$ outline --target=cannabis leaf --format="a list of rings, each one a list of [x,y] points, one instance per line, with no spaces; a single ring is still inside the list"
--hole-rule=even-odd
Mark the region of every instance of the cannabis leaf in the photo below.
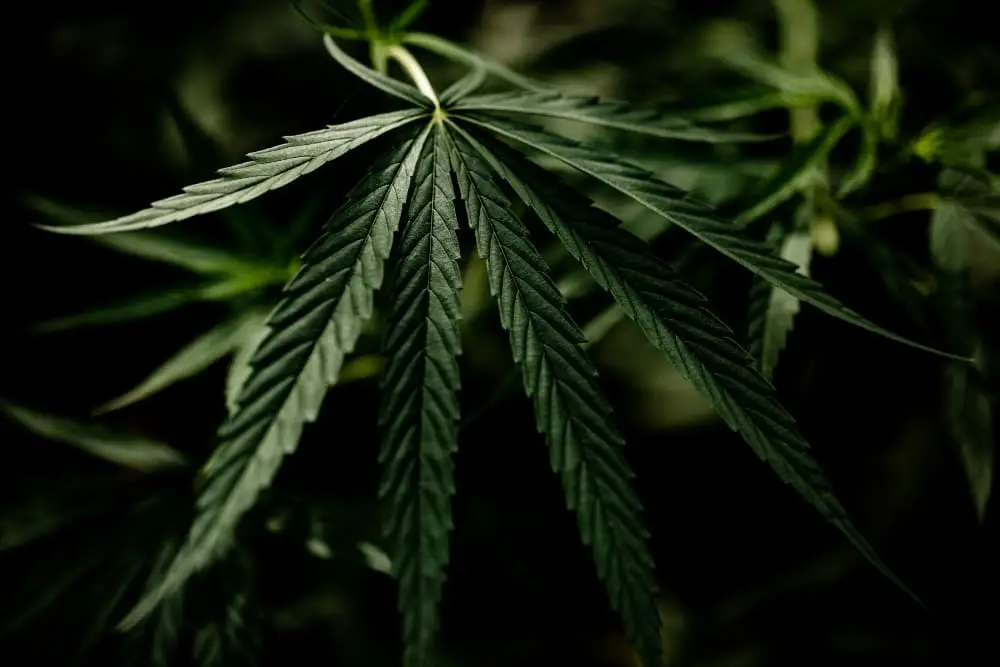
[[[726,424],[740,433],[757,454],[856,545],[889,578],[906,590],[850,521],[788,412],[781,406],[770,383],[753,370],[750,356],[736,344],[729,328],[712,314],[704,297],[679,279],[673,269],[650,251],[642,241],[620,228],[617,220],[590,205],[584,197],[500,143],[478,132],[462,132],[463,136],[533,210],[647,336],[651,343],[665,354],[678,371],[710,401]]]
[[[729,132],[696,126],[686,119],[668,116],[665,110],[634,107],[622,102],[603,100],[595,96],[571,96],[552,91],[529,94],[518,92],[506,92],[467,98],[456,103],[451,109],[456,112],[471,111],[554,117],[629,132],[669,139],[712,143],[771,140],[781,135],[765,135]]]
[[[800,306],[798,299],[784,291],[771,285],[759,277],[755,277],[751,300],[754,305],[751,315],[750,342],[750,351],[762,374],[768,379],[772,378],[780,353],[784,348]],[[806,231],[797,231],[786,236],[781,243],[779,254],[781,258],[797,266],[800,273],[805,276],[809,276],[809,267],[813,249],[812,236]]]
[[[772,255],[766,245],[749,237],[739,229],[706,216],[707,210],[680,197],[678,190],[658,180],[654,175],[603,150],[583,145],[536,128],[489,116],[463,113],[461,118],[549,155],[606,184],[687,231],[702,241],[785,291],[831,315],[854,325],[915,348],[963,361],[967,359],[925,346],[888,331],[869,321],[824,292],[820,284],[797,273],[794,265]]]
[[[509,332],[514,359],[521,367],[525,391],[534,401],[537,427],[549,444],[551,465],[561,476],[568,506],[577,512],[582,541],[592,547],[598,573],[645,665],[659,665],[661,651],[658,628],[650,620],[658,618],[654,595],[653,561],[646,545],[647,534],[639,517],[641,506],[629,482],[633,475],[622,454],[623,439],[611,422],[611,409],[596,383],[597,372],[581,348],[584,336],[565,310],[565,303],[549,276],[544,261],[532,244],[523,225],[512,213],[509,202],[490,176],[490,166],[463,137],[455,137],[454,163],[462,196],[480,255],[486,262],[491,289],[498,302],[502,324]]]
[[[164,363],[138,386],[125,394],[110,401],[100,408],[97,412],[105,412],[122,408],[139,401],[177,382],[198,374],[235,350],[246,341],[250,339],[262,324],[257,313],[252,311],[248,313],[239,313],[193,340]]]
[[[301,267],[268,320],[269,333],[257,348],[250,364],[254,370],[236,400],[238,408],[219,429],[219,446],[204,470],[205,479],[198,501],[198,514],[187,540],[158,588],[145,596],[120,625],[127,629],[149,614],[162,599],[177,590],[187,578],[227,548],[241,515],[253,505],[260,491],[272,481],[283,456],[294,451],[304,424],[315,420],[327,387],[336,381],[344,355],[353,350],[362,322],[372,314],[372,293],[382,283],[384,263],[403,212],[416,160],[429,132],[429,126],[388,153],[357,186],[328,223],[318,241],[303,255]]]
[[[286,137],[286,144],[248,154],[250,161],[219,170],[220,178],[185,187],[182,194],[155,202],[148,208],[110,221],[74,226],[42,227],[51,231],[70,234],[99,234],[129,231],[159,226],[246,202],[277,188],[285,186],[300,177],[387,133],[402,127],[427,114],[424,109],[409,109],[367,117],[314,132]]]
[[[182,467],[188,465],[185,456],[165,443],[124,433],[101,424],[78,421],[44,413],[0,400],[0,411],[40,437],[72,446],[104,460],[141,471],[150,471]]]
[[[451,528],[450,497],[454,492],[452,453],[457,449],[460,381],[458,360],[461,344],[458,324],[461,314],[458,227],[447,144],[440,124],[426,145],[416,169],[406,224],[400,235],[384,351],[387,367],[381,383],[382,399],[379,422],[383,432],[380,459],[384,469],[378,495],[388,503],[389,516],[383,527],[395,573],[399,581],[399,607],[403,614],[403,636],[407,652],[406,664],[415,667],[426,664],[437,623],[437,607],[442,591]]]

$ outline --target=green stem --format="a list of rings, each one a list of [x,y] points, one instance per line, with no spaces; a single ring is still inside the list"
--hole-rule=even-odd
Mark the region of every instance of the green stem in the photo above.
[[[817,64],[819,39],[818,35],[819,21],[817,12],[811,0],[772,0],[778,17],[781,33],[781,49],[780,64],[790,71],[799,73],[810,71]],[[792,137],[798,143],[806,143],[819,131],[820,123],[816,104],[798,108],[789,108]]]
[[[904,213],[925,210],[934,210],[941,202],[940,196],[933,192],[928,192],[904,196],[898,200],[880,203],[861,210],[858,215],[858,219],[863,222],[873,222]]]
[[[410,77],[418,89],[434,103],[436,112],[440,112],[441,107],[438,97],[425,72],[417,60],[408,49],[398,44],[393,44],[385,47],[385,55],[399,63],[404,70]]]

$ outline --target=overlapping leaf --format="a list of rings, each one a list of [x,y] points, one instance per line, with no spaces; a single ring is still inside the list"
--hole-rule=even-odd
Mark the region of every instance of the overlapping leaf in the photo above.
[[[550,279],[542,257],[532,245],[521,222],[512,213],[509,202],[491,178],[489,163],[461,137],[456,137],[455,170],[480,254],[486,261],[491,290],[497,299],[503,326],[509,331],[514,360],[521,366],[525,390],[534,401],[537,425],[549,444],[551,465],[561,476],[568,506],[577,512],[582,540],[591,546],[599,575],[645,665],[659,665],[661,653],[654,590],[653,562],[645,542],[647,535],[640,519],[641,506],[630,484],[632,474],[622,453],[623,440],[611,421],[611,410],[596,381],[596,371],[581,347],[584,336],[565,310],[565,302]]]
[[[779,355],[786,345],[788,336],[794,326],[794,319],[800,308],[799,299],[759,278],[755,277],[751,297],[752,307],[749,337],[751,355],[764,376],[770,379],[778,362]],[[808,276],[813,247],[811,235],[803,230],[787,235],[782,241],[778,256],[797,266],[802,275]]]
[[[724,421],[743,436],[753,450],[856,545],[881,571],[906,590],[851,523],[791,417],[780,404],[771,385],[753,369],[750,357],[733,339],[732,331],[712,314],[704,297],[683,282],[670,266],[655,256],[642,241],[618,227],[618,221],[592,206],[583,196],[499,143],[477,133],[468,139],[605,289],[610,292],[627,315],[641,328],[649,340],[713,405]]]
[[[714,143],[771,140],[776,136],[732,132],[696,126],[686,119],[667,116],[664,111],[652,108],[637,108],[621,102],[605,100],[592,96],[571,96],[553,91],[531,93],[515,92],[498,93],[467,98],[458,102],[452,107],[454,111],[477,111],[481,112],[554,117],[623,131],[676,140]]]
[[[258,313],[252,311],[248,313],[239,313],[198,337],[186,345],[136,387],[125,394],[110,401],[98,410],[102,412],[119,409],[144,399],[178,382],[198,374],[237,349],[253,336],[263,325],[262,319]]]
[[[44,227],[52,231],[71,234],[96,234],[131,231],[159,226],[243,203],[283,186],[366,143],[416,120],[427,113],[424,109],[407,109],[368,117],[309,133],[285,137],[286,144],[248,154],[250,161],[219,170],[220,178],[185,187],[183,193],[153,203],[151,207],[110,221],[67,227]]]
[[[449,552],[449,535],[452,527],[450,499],[454,492],[452,453],[457,449],[460,377],[458,359],[462,345],[458,325],[461,313],[458,226],[447,146],[439,124],[417,167],[407,221],[400,235],[384,353],[388,363],[382,381],[382,402],[380,410],[382,479],[378,494],[387,506],[388,515],[384,529],[395,574],[399,581],[399,608],[403,615],[403,639],[408,651],[405,664],[417,667],[428,663]]]
[[[797,273],[797,267],[771,254],[766,245],[750,237],[740,229],[707,216],[708,211],[682,199],[678,190],[657,179],[653,174],[620,159],[612,153],[583,145],[529,126],[494,117],[471,113],[463,114],[461,118],[547,154],[599,180],[692,234],[702,241],[783,290],[837,318],[906,345],[952,358],[965,359],[916,343],[882,328],[845,306],[824,291],[819,283]]]
[[[261,489],[271,483],[283,456],[294,451],[305,423],[315,420],[327,387],[336,381],[344,355],[352,351],[364,320],[371,316],[373,292],[382,283],[384,263],[405,205],[414,167],[429,130],[424,128],[416,138],[408,138],[382,159],[351,193],[345,205],[335,213],[319,239],[303,256],[302,268],[286,288],[282,299],[268,320],[269,333],[257,348],[250,364],[254,370],[237,397],[238,408],[219,429],[219,447],[206,466],[204,484],[197,504],[198,514],[186,542],[159,587],[144,598],[121,624],[127,628],[148,614],[164,596],[178,589],[194,573],[227,549],[241,515],[253,505]]]

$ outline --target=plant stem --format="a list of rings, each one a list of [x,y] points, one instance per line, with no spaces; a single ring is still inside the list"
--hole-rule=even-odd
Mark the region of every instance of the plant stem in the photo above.
[[[404,47],[398,44],[393,44],[385,48],[385,55],[389,58],[396,60],[413,81],[418,89],[433,102],[436,111],[440,111],[440,103],[435,91],[422,67],[413,55]]]
[[[858,217],[861,222],[873,222],[903,213],[924,210],[933,210],[940,204],[941,198],[936,192],[923,193],[908,195],[894,201],[885,202],[868,207],[859,212]]]
[[[818,14],[811,0],[772,0],[778,17],[781,33],[781,47],[780,62],[783,67],[794,72],[807,72],[816,65],[818,57]],[[820,124],[816,104],[799,108],[789,108],[791,131],[794,141],[800,144],[808,142],[819,130]]]

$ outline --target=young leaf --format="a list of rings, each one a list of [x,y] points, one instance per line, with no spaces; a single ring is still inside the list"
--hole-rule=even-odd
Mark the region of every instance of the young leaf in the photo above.
[[[875,132],[890,139],[895,138],[897,127],[897,118],[899,106],[899,87],[898,64],[893,43],[892,32],[884,27],[878,30],[874,38],[869,80],[869,106],[875,125]]]
[[[187,466],[186,456],[164,443],[119,432],[98,424],[81,422],[41,413],[30,409],[0,401],[0,411],[40,437],[76,447],[98,458],[144,472]]]
[[[794,194],[812,177],[813,170],[827,155],[852,125],[853,119],[845,114],[836,121],[825,126],[809,143],[795,149],[777,172],[760,188],[751,204],[747,206],[733,221],[738,225],[745,226],[767,214]]]
[[[685,119],[667,117],[664,111],[650,108],[636,108],[622,102],[606,100],[591,96],[570,96],[554,91],[532,93],[506,92],[466,98],[453,105],[452,111],[476,111],[480,112],[552,117],[605,127],[610,129],[676,140],[715,143],[764,141],[772,140],[781,135],[765,135],[732,132],[695,126]]]
[[[758,277],[754,280],[765,289],[764,311],[751,322],[751,355],[758,364],[762,374],[768,379],[772,378],[774,369],[777,365],[779,356],[786,344],[787,338],[793,327],[795,315],[799,312],[800,303],[797,298],[778,288],[772,286]],[[783,240],[779,254],[781,258],[797,266],[799,273],[808,277],[810,261],[812,256],[812,236],[807,232],[793,232]]]
[[[67,227],[42,227],[49,230],[69,234],[99,234],[130,231],[159,226],[243,203],[283,186],[362,145],[427,115],[424,109],[408,109],[368,117],[309,133],[286,137],[283,145],[247,154],[251,161],[219,170],[220,178],[185,187],[183,193],[154,203],[148,208],[110,221]]]
[[[679,198],[677,189],[666,184],[647,171],[620,159],[612,153],[582,145],[535,128],[483,115],[463,114],[461,118],[529,146],[597,179],[682,228],[736,262],[800,299],[839,319],[890,339],[928,352],[963,361],[967,359],[919,344],[877,326],[824,292],[820,284],[797,273],[794,265],[772,255],[766,245],[753,239],[736,227],[705,216],[690,213],[692,204]]]
[[[388,518],[383,528],[394,573],[399,581],[399,608],[403,615],[403,638],[406,649],[405,664],[414,667],[428,664],[433,638],[438,625],[437,612],[449,557],[449,534],[452,528],[450,498],[454,493],[452,453],[457,450],[460,380],[458,358],[462,344],[458,325],[461,314],[458,226],[447,146],[439,124],[417,166],[406,222],[398,242],[399,263],[395,269],[384,350],[387,366],[381,382],[382,399],[380,409],[382,477],[378,495],[387,505]]]
[[[475,68],[454,83],[442,92],[440,96],[440,103],[447,108],[457,103],[469,95],[482,86],[485,81],[487,74],[486,70],[479,68]]]
[[[907,590],[878,557],[876,553],[850,521],[809,450],[790,414],[782,407],[769,383],[752,368],[752,359],[735,342],[729,328],[712,314],[704,297],[680,280],[674,269],[654,255],[642,241],[618,227],[618,221],[590,204],[584,197],[500,143],[476,131],[473,136],[458,130],[480,155],[493,166],[604,289],[610,292],[626,315],[640,327],[652,344],[666,355],[676,369],[710,401],[724,421],[743,436],[752,449],[838,529],[893,582]]]
[[[116,410],[144,399],[180,381],[198,374],[236,349],[256,332],[260,323],[255,314],[240,313],[195,339],[170,358],[136,388],[117,398],[110,401],[98,409],[98,413]]]
[[[414,32],[405,34],[402,38],[401,43],[419,47],[437,54],[453,61],[464,64],[476,69],[482,69],[520,88],[531,91],[543,91],[551,88],[547,85],[528,78],[493,60],[471,50],[432,34]]]
[[[434,102],[422,92],[412,85],[399,81],[377,71],[367,67],[347,54],[339,47],[330,34],[325,34],[323,38],[324,45],[332,57],[344,68],[370,85],[419,107],[427,107],[429,102]]]
[[[647,534],[640,519],[641,506],[631,486],[632,473],[622,453],[623,440],[611,420],[611,409],[596,383],[597,372],[581,347],[584,336],[566,311],[565,302],[550,279],[544,261],[529,239],[527,231],[511,211],[509,202],[491,178],[489,164],[462,137],[455,137],[454,167],[481,258],[486,260],[491,290],[498,301],[502,325],[509,331],[514,360],[521,368],[526,393],[534,400],[537,426],[548,442],[553,469],[560,473],[569,509],[576,510],[582,541],[591,546],[599,577],[607,588],[613,608],[621,614],[625,628],[646,665],[660,665],[661,652],[652,558],[646,545]]]
[[[286,288],[281,301],[268,319],[269,332],[251,358],[252,373],[237,398],[238,409],[219,427],[219,446],[203,470],[204,480],[197,504],[198,514],[186,541],[160,585],[145,596],[119,626],[125,630],[147,616],[165,596],[181,588],[185,581],[228,549],[241,515],[253,506],[261,490],[270,484],[284,455],[294,452],[305,423],[314,421],[327,388],[336,381],[344,355],[352,350],[361,331],[361,324],[372,314],[374,290],[380,286],[385,262],[406,201],[415,164],[428,133],[429,126],[380,159],[376,166],[350,193],[345,204],[332,217],[319,239],[302,257],[302,267]]]

